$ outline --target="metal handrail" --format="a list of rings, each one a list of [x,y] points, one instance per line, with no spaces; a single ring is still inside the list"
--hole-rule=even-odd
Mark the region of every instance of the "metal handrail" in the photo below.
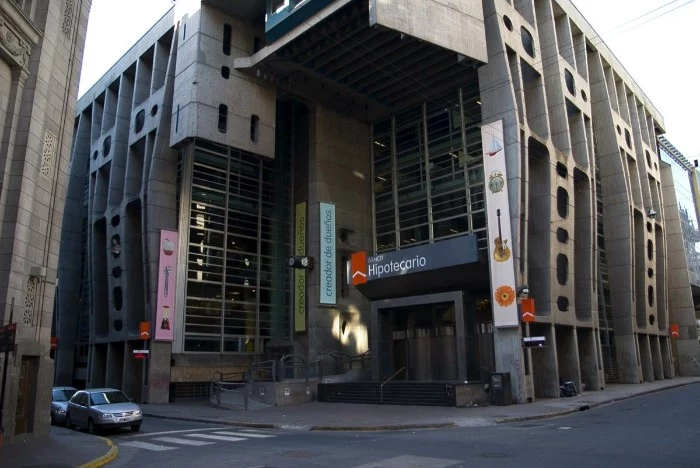
[[[384,403],[383,402],[383,389],[384,385],[396,377],[401,372],[406,370],[406,366],[403,366],[390,377],[383,382],[380,386],[380,402]]]

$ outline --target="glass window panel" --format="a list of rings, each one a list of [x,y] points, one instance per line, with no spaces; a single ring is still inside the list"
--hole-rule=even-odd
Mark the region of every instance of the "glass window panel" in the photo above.
[[[220,336],[206,336],[186,334],[185,337],[185,351],[192,352],[219,352],[221,343],[220,342]]]

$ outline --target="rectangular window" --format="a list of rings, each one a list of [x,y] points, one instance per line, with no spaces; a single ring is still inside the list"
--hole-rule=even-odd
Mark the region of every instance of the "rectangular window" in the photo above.
[[[189,211],[189,225],[187,255],[187,279],[185,309],[185,351],[213,353],[253,353],[262,349],[264,342],[272,338],[284,338],[288,332],[288,269],[284,266],[289,250],[289,239],[279,234],[289,232],[289,225],[279,214],[285,212],[287,205],[277,204],[277,198],[288,201],[289,185],[277,181],[281,172],[287,173],[290,168],[277,161],[198,140],[195,151],[192,173],[192,196]]]
[[[229,24],[224,24],[223,37],[223,53],[228,56],[230,56],[231,52],[232,30],[232,26]]]
[[[221,104],[219,105],[218,120],[218,130],[223,133],[226,133],[227,127],[228,106]]]

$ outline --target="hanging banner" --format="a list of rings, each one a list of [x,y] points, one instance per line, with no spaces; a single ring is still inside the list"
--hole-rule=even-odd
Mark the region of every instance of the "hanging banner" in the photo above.
[[[294,292],[294,328],[295,332],[306,332],[306,275],[307,273],[305,269],[294,269],[294,284],[293,288]],[[301,202],[296,204],[295,213],[295,228],[294,251],[294,256],[304,256],[306,252],[306,202]]]
[[[320,205],[320,252],[318,265],[320,273],[320,304],[336,305],[336,245],[335,233],[336,229],[335,222],[335,205],[321,202]]]
[[[488,230],[489,259],[494,325],[498,327],[506,327],[519,326],[513,258],[511,249],[512,243],[506,167],[502,119],[481,127],[484,164],[485,187]]]
[[[160,243],[160,252],[158,272],[158,284],[156,308],[155,333],[154,339],[158,341],[173,341],[173,322],[175,302],[176,286],[177,253],[178,241],[178,231],[161,230]]]

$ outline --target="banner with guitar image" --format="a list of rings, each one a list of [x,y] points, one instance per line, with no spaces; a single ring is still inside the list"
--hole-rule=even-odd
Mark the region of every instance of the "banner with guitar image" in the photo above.
[[[179,242],[178,232],[162,229],[160,236],[160,246],[158,274],[158,287],[156,309],[156,315],[154,327],[155,332],[153,338],[157,341],[173,341],[174,331],[174,315],[176,288],[177,250]]]
[[[499,327],[519,326],[513,258],[511,250],[512,244],[509,202],[508,195],[506,163],[502,120],[487,124],[481,127],[484,164],[485,190],[488,230],[489,260],[494,326]]]

